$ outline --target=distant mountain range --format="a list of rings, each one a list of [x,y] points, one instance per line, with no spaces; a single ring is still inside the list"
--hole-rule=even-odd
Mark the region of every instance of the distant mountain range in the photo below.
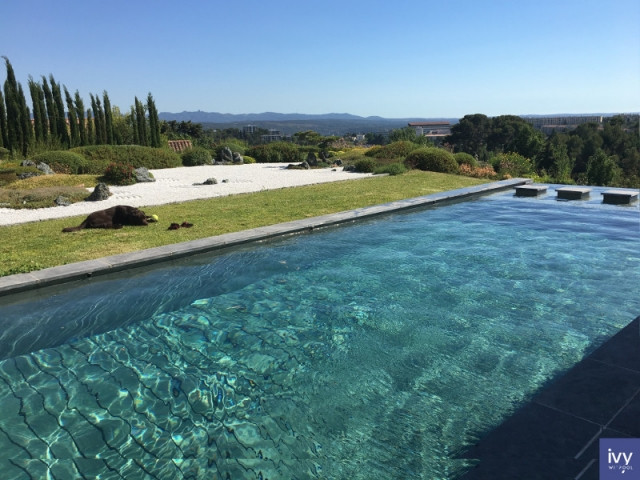
[[[160,112],[159,119],[169,121],[189,121],[213,128],[238,128],[251,124],[262,128],[279,130],[285,135],[307,130],[312,130],[324,135],[343,135],[349,133],[358,133],[381,132],[406,127],[408,122],[421,121],[448,121],[452,124],[459,122],[457,118],[385,118],[377,116],[365,117],[344,113],[311,114],[266,112],[262,113],[237,114],[197,111],[190,112],[185,111],[178,113]]]

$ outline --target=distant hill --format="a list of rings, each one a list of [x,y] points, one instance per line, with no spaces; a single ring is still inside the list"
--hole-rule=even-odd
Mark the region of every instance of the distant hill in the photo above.
[[[230,114],[198,111],[192,112],[183,111],[179,113],[160,112],[159,119],[169,121],[190,121],[196,123],[200,123],[209,128],[238,128],[251,124],[262,128],[279,130],[285,135],[307,130],[312,130],[324,135],[342,135],[350,133],[360,133],[381,132],[406,127],[408,122],[421,121],[448,121],[452,124],[459,122],[457,118],[404,118],[390,119],[377,116],[363,117],[346,113],[309,114],[291,113],[279,113],[271,112],[244,114]]]

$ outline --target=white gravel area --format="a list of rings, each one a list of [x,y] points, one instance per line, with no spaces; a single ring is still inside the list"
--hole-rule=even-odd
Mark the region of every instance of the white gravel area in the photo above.
[[[112,194],[108,200],[96,202],[80,202],[71,205],[37,209],[19,209],[0,208],[0,225],[7,225],[74,216],[84,215],[116,205],[128,205],[142,208],[157,205],[274,189],[362,178],[372,175],[343,171],[342,167],[307,170],[287,169],[285,164],[266,164],[217,165],[151,170],[156,180],[155,182],[139,183],[129,186],[109,186]],[[219,182],[214,185],[194,185],[210,178],[214,178]],[[148,209],[147,214],[154,213]],[[90,188],[88,194],[94,189]]]

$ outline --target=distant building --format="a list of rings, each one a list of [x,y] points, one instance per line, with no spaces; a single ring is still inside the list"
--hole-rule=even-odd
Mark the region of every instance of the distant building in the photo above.
[[[591,115],[584,115],[580,116],[556,116],[526,117],[522,117],[535,128],[546,134],[552,134],[554,131],[559,132],[571,131],[581,124],[588,123],[594,123],[600,126],[603,126],[603,116]]]
[[[261,138],[263,143],[275,142],[276,141],[281,141],[283,137],[280,131],[274,129],[270,129],[268,134],[262,135]]]
[[[417,136],[425,136],[433,139],[442,138],[451,134],[451,126],[450,122],[442,122],[409,122],[407,126],[414,128]]]
[[[254,125],[246,125],[248,126],[244,126],[243,129],[242,128],[244,134],[254,134],[256,130],[256,126]]]

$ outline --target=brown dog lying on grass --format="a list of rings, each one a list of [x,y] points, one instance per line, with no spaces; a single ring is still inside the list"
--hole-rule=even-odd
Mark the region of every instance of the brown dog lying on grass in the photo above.
[[[118,205],[104,210],[97,211],[92,213],[77,227],[68,227],[63,229],[62,232],[74,232],[82,229],[89,228],[119,229],[126,225],[135,226],[147,226],[150,221],[154,221],[151,217],[147,216],[143,211],[135,207]]]

